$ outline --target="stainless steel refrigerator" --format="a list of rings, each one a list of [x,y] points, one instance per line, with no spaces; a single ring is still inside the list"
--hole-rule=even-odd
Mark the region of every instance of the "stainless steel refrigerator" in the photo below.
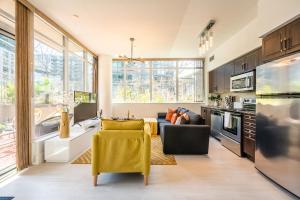
[[[257,67],[256,72],[256,94],[257,98],[256,113],[256,140],[255,163],[256,168],[268,177],[292,193],[300,197],[300,54],[296,54]]]

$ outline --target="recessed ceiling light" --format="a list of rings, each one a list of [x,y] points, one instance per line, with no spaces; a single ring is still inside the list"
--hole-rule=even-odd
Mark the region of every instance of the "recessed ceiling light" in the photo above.
[[[73,14],[73,17],[78,18],[79,18],[79,15],[75,14]]]

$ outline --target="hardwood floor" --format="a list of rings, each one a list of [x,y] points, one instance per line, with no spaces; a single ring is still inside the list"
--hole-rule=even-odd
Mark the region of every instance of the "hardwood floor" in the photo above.
[[[296,197],[290,194],[263,176],[254,168],[254,164],[245,158],[240,158],[223,147],[215,140],[211,138],[209,156],[176,156],[177,165],[165,166],[151,166],[151,170],[148,186],[144,186],[142,174],[100,174],[97,188],[93,186],[93,179],[91,172],[90,165],[60,164],[46,164],[32,167],[24,172],[9,183],[0,185],[0,196],[3,195],[15,196],[15,199],[28,200],[67,199],[82,199],[86,200],[99,199],[139,199],[156,199],[174,200],[189,199],[199,199],[212,200],[216,199],[229,200],[261,200],[281,200],[296,199]]]

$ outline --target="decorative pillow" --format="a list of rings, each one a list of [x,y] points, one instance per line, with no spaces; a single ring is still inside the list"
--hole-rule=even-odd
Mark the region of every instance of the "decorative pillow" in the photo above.
[[[165,120],[170,121],[171,121],[173,115],[176,111],[176,109],[174,109],[168,108],[168,111],[166,115]]]
[[[182,108],[180,107],[179,106],[176,110],[176,113],[179,113],[180,112]]]
[[[183,115],[185,113],[189,111],[190,110],[188,110],[184,108],[182,108],[179,113],[181,115]]]
[[[174,124],[175,124],[176,120],[178,116],[178,115],[175,111],[175,114],[174,112],[171,119],[171,123]]]
[[[188,124],[190,120],[189,115],[186,113],[185,113],[181,116],[185,119],[185,123],[187,123]]]
[[[178,125],[182,124],[186,124],[186,120],[183,116],[179,116],[176,121],[175,124]]]

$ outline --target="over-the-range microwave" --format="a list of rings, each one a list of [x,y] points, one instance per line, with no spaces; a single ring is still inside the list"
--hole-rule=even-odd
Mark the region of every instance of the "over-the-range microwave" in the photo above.
[[[234,76],[233,75],[230,79],[230,91],[232,92],[247,91],[251,91],[255,89],[255,72],[253,71],[251,71],[246,73]]]

